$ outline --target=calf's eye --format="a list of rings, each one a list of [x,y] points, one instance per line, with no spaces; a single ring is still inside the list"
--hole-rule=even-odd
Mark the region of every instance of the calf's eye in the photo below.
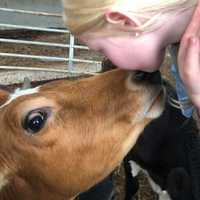
[[[29,133],[34,134],[38,133],[44,126],[46,122],[50,112],[50,110],[46,108],[41,108],[43,109],[38,109],[30,111],[25,117],[22,123],[23,128]]]

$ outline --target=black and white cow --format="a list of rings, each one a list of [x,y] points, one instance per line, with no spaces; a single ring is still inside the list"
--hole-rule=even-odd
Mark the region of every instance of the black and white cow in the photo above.
[[[131,200],[134,195],[137,191],[139,186],[137,178],[138,172],[143,171],[147,176],[152,189],[158,194],[158,200],[195,200],[200,199],[199,192],[198,178],[200,174],[198,171],[200,171],[200,161],[199,163],[200,155],[200,149],[198,132],[194,119],[187,119],[182,115],[180,110],[172,106],[167,101],[165,110],[162,116],[152,122],[147,126],[134,147],[129,153],[125,159],[126,187],[126,195],[125,200]],[[167,83],[168,93],[174,96],[174,91]]]

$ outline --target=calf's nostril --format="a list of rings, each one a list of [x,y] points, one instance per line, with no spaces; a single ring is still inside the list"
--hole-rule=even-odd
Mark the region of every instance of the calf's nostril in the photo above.
[[[136,71],[134,74],[134,78],[133,76],[134,81],[145,81],[150,83],[151,84],[161,84],[162,82],[161,74],[160,71],[150,72],[152,73],[140,71]]]
[[[134,75],[134,80],[137,81],[142,81],[146,80],[147,74],[146,72],[140,71],[136,71]]]
[[[149,78],[150,83],[155,84],[161,84],[162,82],[161,74],[160,71],[157,71],[150,73],[150,80]]]

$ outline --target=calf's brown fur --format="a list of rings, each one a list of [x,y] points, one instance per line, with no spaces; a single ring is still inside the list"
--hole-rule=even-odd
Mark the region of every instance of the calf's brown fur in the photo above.
[[[70,82],[64,80],[48,83],[38,88],[36,92],[19,96],[9,101],[12,95],[2,90],[0,93],[0,103],[1,101],[0,115],[0,200],[7,200],[17,199],[22,200],[41,200],[45,199],[52,200],[69,200],[73,199],[80,193],[86,190],[101,180],[112,172],[120,163],[129,150],[132,148],[143,129],[152,119],[158,117],[162,112],[164,103],[162,90],[160,85],[151,84],[147,81],[139,81],[134,79],[135,73],[119,70],[114,70],[96,76],[80,80]],[[24,120],[29,113],[34,110],[45,110],[48,109],[48,117],[42,129],[38,132],[33,134],[26,130],[23,125]]]

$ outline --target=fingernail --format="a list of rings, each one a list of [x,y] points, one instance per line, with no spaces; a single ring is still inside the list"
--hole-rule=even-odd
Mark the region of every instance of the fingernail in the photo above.
[[[194,44],[198,44],[198,38],[194,36],[190,38],[190,41]]]

